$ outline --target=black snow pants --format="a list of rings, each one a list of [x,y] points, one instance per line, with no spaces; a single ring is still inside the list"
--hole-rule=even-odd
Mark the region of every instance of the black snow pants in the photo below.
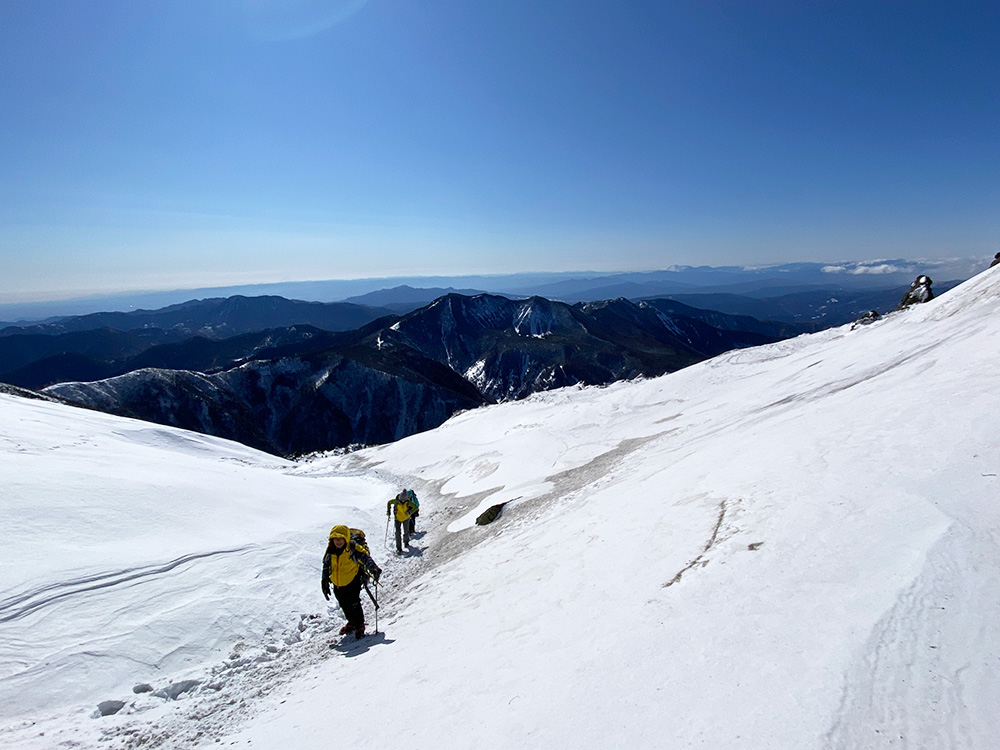
[[[360,573],[347,585],[340,587],[334,586],[334,594],[343,611],[345,617],[348,623],[356,628],[363,627],[365,623],[365,618],[360,599],[362,581]]]

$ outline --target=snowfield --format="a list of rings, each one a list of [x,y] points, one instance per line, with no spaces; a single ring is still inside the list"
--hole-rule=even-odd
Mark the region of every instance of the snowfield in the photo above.
[[[846,326],[764,347],[735,351],[665,377],[598,388],[565,389],[457,415],[441,427],[380,448],[292,463],[222,440],[41,401],[0,394],[0,483],[4,553],[0,560],[0,746],[7,748],[329,748],[669,748],[745,749],[997,748],[1000,694],[1000,273],[995,267],[934,300],[852,331]],[[319,592],[320,559],[332,524],[364,527],[384,574],[376,635],[340,642],[341,615]],[[386,544],[385,502],[402,487],[414,487],[422,503],[411,551],[398,558]],[[503,503],[501,515],[487,527],[473,522],[486,508]],[[376,623],[371,602],[363,597],[371,631]]]

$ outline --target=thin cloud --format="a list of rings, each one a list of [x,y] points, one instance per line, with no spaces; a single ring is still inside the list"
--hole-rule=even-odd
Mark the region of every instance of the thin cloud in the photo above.
[[[365,6],[369,0],[337,0],[333,2],[324,2],[320,0],[243,0],[242,5],[248,31],[252,36],[267,41],[286,41],[307,38],[323,32],[352,16]]]

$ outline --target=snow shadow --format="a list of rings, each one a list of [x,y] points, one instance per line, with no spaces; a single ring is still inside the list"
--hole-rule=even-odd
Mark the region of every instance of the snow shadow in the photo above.
[[[330,644],[330,649],[337,652],[342,653],[345,657],[350,658],[356,657],[368,652],[373,646],[380,645],[388,645],[396,642],[392,639],[388,639],[384,632],[372,632],[361,639],[357,639],[352,635],[348,635],[339,641],[334,642]]]

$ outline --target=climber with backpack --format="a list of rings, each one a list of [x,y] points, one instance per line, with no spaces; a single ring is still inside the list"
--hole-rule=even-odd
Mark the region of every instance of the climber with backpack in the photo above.
[[[337,525],[332,528],[323,561],[321,586],[324,597],[329,601],[331,583],[336,598],[342,609],[347,622],[341,630],[341,634],[354,633],[358,640],[365,635],[365,618],[360,596],[362,586],[368,591],[368,578],[372,578],[377,585],[382,572],[370,556],[363,532],[344,525]],[[372,597],[376,610],[376,619],[378,605],[376,599]]]
[[[413,490],[411,489],[404,489],[411,514],[409,522],[409,532],[410,536],[415,535],[416,531],[415,523],[416,518],[419,514],[419,502]]]
[[[387,502],[387,508],[386,515],[394,517],[395,540],[397,556],[402,554],[404,545],[409,549],[409,538],[411,530],[411,518],[415,509],[407,494],[408,490],[404,489]]]

